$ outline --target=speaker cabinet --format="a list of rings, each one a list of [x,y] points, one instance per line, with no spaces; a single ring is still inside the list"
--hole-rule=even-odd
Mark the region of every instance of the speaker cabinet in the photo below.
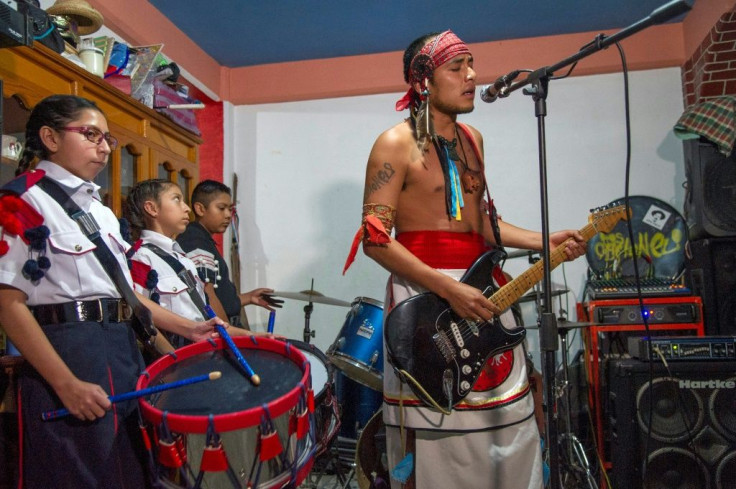
[[[650,382],[649,363],[634,359],[612,360],[609,365],[609,413],[611,424],[612,486],[618,488],[678,489],[736,489],[736,361],[670,362],[669,373],[661,363],[652,363],[653,377]]]
[[[687,278],[693,294],[701,297],[703,304],[703,315],[706,335],[736,335],[736,238],[722,238],[720,239],[707,239],[692,241],[688,244],[691,257],[686,260]]]
[[[689,226],[690,239],[736,236],[736,200],[734,192],[736,185],[736,155],[732,153],[729,157],[722,155],[715,145],[702,138],[684,141],[685,168],[687,181],[687,193],[684,206],[684,214]]]

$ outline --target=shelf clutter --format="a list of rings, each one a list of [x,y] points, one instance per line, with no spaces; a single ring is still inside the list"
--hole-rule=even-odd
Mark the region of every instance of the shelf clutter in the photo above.
[[[104,24],[103,16],[85,0],[58,0],[44,12],[38,6],[38,0],[20,0],[29,5],[28,10],[33,9],[34,24],[38,18],[40,23],[49,26],[44,32],[34,33],[34,39],[59,52],[62,56],[147,106],[156,110],[174,122],[197,135],[201,135],[192,107],[199,108],[204,105],[188,96],[188,86],[179,82],[179,67],[163,55],[163,43],[144,46],[130,46],[108,35],[93,36]],[[63,48],[58,46],[58,39],[63,39]],[[48,17],[48,23],[41,19],[44,15]]]

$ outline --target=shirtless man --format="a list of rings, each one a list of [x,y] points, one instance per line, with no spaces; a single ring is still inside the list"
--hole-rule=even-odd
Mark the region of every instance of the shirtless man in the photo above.
[[[397,104],[397,110],[411,109],[411,117],[382,133],[374,143],[367,165],[361,235],[364,253],[391,272],[387,289],[386,312],[404,299],[428,290],[445,299],[459,316],[471,320],[489,320],[500,311],[475,288],[457,281],[469,266],[500,237],[504,245],[518,248],[542,250],[542,234],[490,218],[486,208],[482,137],[476,129],[456,123],[457,115],[474,110],[475,76],[472,56],[467,46],[450,31],[420,36],[404,52],[404,75],[411,88]],[[445,487],[524,489],[542,487],[540,446],[523,351],[520,345],[491,359],[470,394],[447,415],[422,405],[400,381],[389,363],[384,364],[384,396],[383,415],[387,430],[387,448],[390,470],[412,453],[414,470],[406,485],[421,489]],[[549,245],[553,248],[569,239],[566,246],[567,259],[573,259],[586,252],[582,236],[577,231],[567,230],[551,233]],[[500,318],[507,325],[511,315],[507,310]],[[392,488],[402,487],[400,481],[391,477]],[[400,432],[402,422],[407,436],[402,442]],[[389,237],[395,225],[396,238]]]

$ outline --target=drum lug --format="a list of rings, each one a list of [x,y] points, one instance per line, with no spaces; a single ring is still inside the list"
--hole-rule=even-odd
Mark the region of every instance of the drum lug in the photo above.
[[[373,367],[376,363],[377,362],[379,357],[379,353],[378,351],[374,351],[370,361],[371,367]]]

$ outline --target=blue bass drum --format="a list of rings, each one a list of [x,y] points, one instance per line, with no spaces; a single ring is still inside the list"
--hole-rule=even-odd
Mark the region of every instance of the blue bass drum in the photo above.
[[[338,336],[326,353],[334,365],[343,372],[351,379],[377,391],[383,391],[383,350],[382,343],[383,303],[369,298],[358,297],[354,301]]]

